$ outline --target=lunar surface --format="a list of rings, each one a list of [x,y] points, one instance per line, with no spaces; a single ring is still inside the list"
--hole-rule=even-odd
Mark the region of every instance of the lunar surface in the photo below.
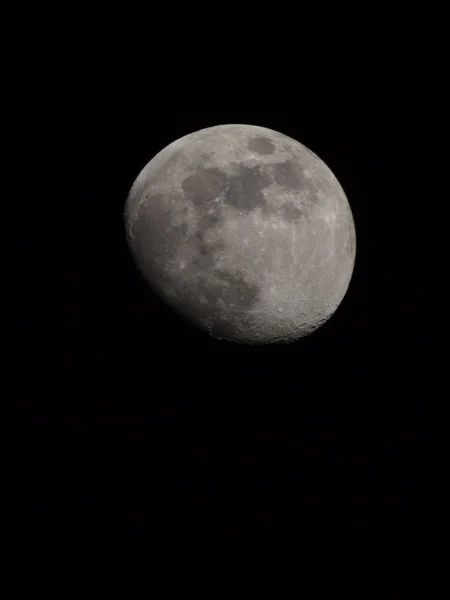
[[[333,315],[347,291],[354,267],[356,245],[354,223],[350,207],[342,187],[325,163],[302,144],[278,132],[257,126],[241,125],[221,125],[192,133],[168,145],[148,163],[135,180],[127,199],[124,216],[128,242],[136,262],[149,285],[163,300],[180,314],[215,337],[241,343],[258,344],[293,341],[314,331]]]

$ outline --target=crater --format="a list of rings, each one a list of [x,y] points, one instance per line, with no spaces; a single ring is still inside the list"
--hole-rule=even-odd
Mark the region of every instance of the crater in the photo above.
[[[262,155],[272,155],[275,151],[275,146],[271,140],[265,137],[255,137],[250,139],[248,143],[248,149],[252,152]]]
[[[249,167],[241,166],[238,173],[229,179],[225,194],[225,202],[229,205],[241,211],[249,212],[259,206],[264,206],[266,202],[262,190],[270,185],[271,181],[268,175],[262,171],[261,167]]]
[[[227,179],[226,174],[215,168],[208,168],[198,167],[194,173],[183,180],[182,184],[182,188],[187,198],[196,205],[202,205],[210,202],[219,196],[225,187]]]

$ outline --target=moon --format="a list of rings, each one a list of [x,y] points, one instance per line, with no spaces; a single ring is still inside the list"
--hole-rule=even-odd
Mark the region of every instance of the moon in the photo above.
[[[132,186],[125,204],[124,217],[128,244],[140,271],[152,289],[175,311],[214,337],[245,344],[263,344],[292,341],[310,334],[322,325],[333,315],[345,296],[353,273],[356,249],[355,225],[348,200],[336,177],[320,158],[299,142],[279,132],[253,125],[231,124],[212,127],[191,133],[173,142],[156,155],[142,170]]]

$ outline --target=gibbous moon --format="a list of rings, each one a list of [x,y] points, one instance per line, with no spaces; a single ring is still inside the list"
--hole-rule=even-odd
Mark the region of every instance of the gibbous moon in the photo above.
[[[345,193],[330,169],[311,151],[300,143],[280,133],[262,127],[236,124],[212,127],[192,133],[168,145],[147,164],[135,180],[127,199],[124,216],[128,242],[136,262],[149,285],[163,300],[180,314],[215,337],[241,343],[258,344],[293,341],[314,331],[333,315],[347,291],[354,267],[356,247],[354,221]]]

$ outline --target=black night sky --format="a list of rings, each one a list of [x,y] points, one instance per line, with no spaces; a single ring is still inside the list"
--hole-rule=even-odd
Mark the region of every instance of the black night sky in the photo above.
[[[278,112],[226,112],[158,110],[129,117],[127,111],[112,111],[99,122],[96,114],[79,116],[62,112],[39,152],[51,170],[34,182],[21,213],[21,245],[10,254],[22,269],[13,269],[17,300],[7,330],[12,385],[6,399],[8,433],[7,476],[11,476],[8,522],[18,540],[37,543],[42,537],[60,544],[131,542],[154,546],[162,556],[188,551],[197,557],[219,548],[230,558],[246,559],[260,547],[282,547],[299,558],[306,555],[352,563],[354,570],[377,569],[381,580],[401,579],[418,563],[429,574],[437,555],[437,417],[438,307],[439,144],[438,99],[432,74],[426,86],[415,85],[422,72],[415,63],[400,79],[396,70],[388,71],[376,91],[352,74],[336,100],[317,91],[309,105]],[[171,312],[147,287],[136,270],[126,244],[122,213],[128,190],[142,167],[167,144],[192,131],[223,123],[257,124],[285,133],[311,148],[332,169],[347,194],[355,220],[357,239],[356,267],[349,289],[335,316],[312,336],[288,345],[249,347],[213,340]],[[37,200],[47,196],[51,209],[44,215]]]

